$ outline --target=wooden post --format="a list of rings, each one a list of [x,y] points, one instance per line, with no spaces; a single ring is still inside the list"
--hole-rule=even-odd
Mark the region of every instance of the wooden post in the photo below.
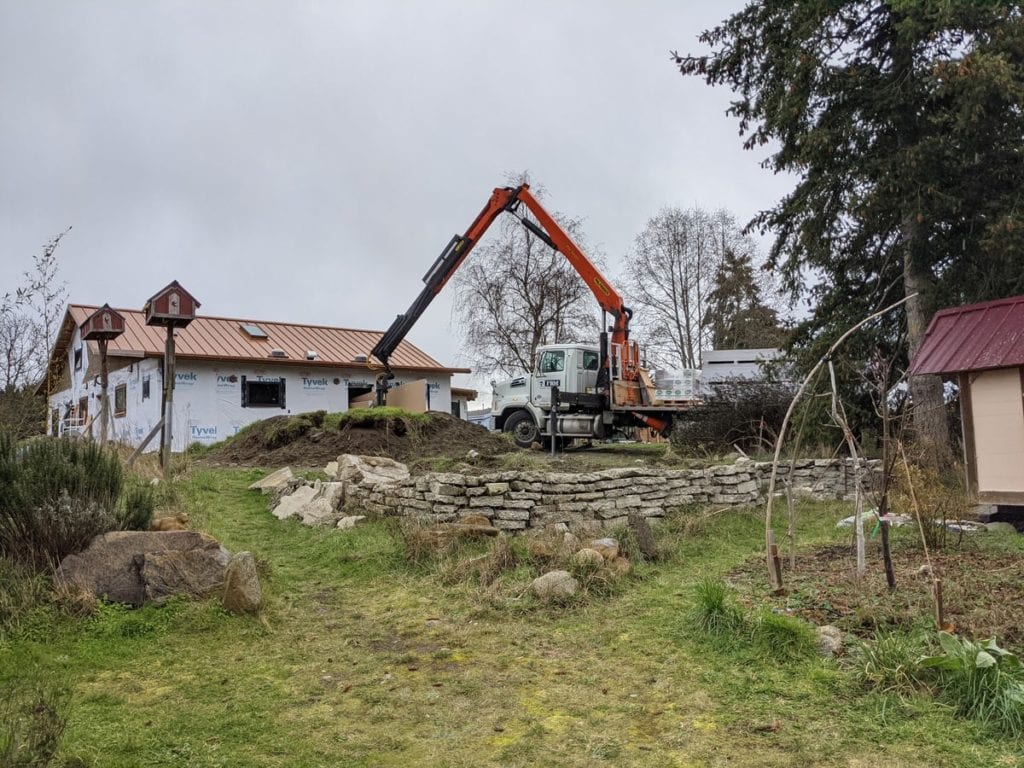
[[[100,374],[101,380],[100,417],[101,417],[100,430],[100,445],[104,447],[108,444],[108,428],[110,417],[108,391],[109,379],[108,374],[107,339],[102,338],[98,340],[101,372]]]
[[[167,335],[165,347],[163,399],[163,417],[161,433],[161,464],[165,477],[169,473],[173,432],[172,426],[173,398],[175,370],[175,353],[174,328],[171,324],[166,327]]]
[[[558,415],[560,403],[560,393],[558,387],[553,387],[550,392],[551,396],[551,404],[550,423],[549,430],[551,434],[551,455],[553,459],[556,455],[558,438],[557,433]]]
[[[133,452],[127,461],[127,467],[131,468],[134,463],[158,432],[161,432],[163,427],[163,419],[161,418],[155,427],[150,432]]]
[[[783,583],[780,558],[778,548],[774,540],[774,531],[770,529],[767,530],[768,552],[768,567],[772,592],[777,594],[783,591]]]

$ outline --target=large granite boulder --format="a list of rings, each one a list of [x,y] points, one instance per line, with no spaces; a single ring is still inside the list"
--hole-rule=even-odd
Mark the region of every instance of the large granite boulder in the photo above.
[[[218,546],[209,548],[200,548],[181,551],[148,552],[141,555],[140,573],[146,601],[160,603],[173,596],[182,594],[200,598],[209,596],[222,590],[225,582],[225,570],[231,557],[225,548]]]
[[[138,606],[149,600],[161,600],[172,594],[209,595],[223,585],[224,569],[230,557],[227,552],[214,538],[192,531],[116,531],[97,536],[83,552],[67,556],[60,564],[55,575],[56,585],[83,591],[108,600]]]

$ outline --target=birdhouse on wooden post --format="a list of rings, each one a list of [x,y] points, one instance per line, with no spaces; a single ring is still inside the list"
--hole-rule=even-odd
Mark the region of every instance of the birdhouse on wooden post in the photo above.
[[[80,327],[82,341],[98,341],[101,376],[100,439],[101,445],[106,445],[108,440],[108,426],[111,422],[108,393],[108,369],[107,346],[109,341],[121,335],[125,329],[125,318],[106,303],[83,321]]]
[[[156,326],[179,327],[185,327],[194,319],[200,303],[175,280],[147,300],[143,310],[147,325]]]
[[[174,333],[176,328],[184,328],[193,320],[200,303],[175,280],[151,297],[146,303],[143,310],[147,325],[166,327],[166,337],[163,378],[163,415],[161,431],[161,462],[165,475],[169,469],[172,439],[172,408],[175,373],[175,362]]]
[[[125,329],[125,318],[106,303],[83,321],[81,328],[82,339],[87,341],[98,340],[108,341],[121,335]]]

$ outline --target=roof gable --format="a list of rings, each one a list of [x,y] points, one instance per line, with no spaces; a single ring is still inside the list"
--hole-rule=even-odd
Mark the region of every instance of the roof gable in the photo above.
[[[967,371],[1024,366],[1024,295],[999,300],[945,309],[938,311],[930,323],[920,347],[911,363],[910,372],[914,375],[956,373]]]

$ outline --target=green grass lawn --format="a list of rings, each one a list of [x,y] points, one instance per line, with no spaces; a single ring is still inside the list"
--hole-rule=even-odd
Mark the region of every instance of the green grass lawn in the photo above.
[[[279,522],[267,512],[267,499],[244,489],[260,472],[206,469],[183,479],[178,491],[195,524],[233,550],[251,550],[263,561],[267,606],[261,618],[228,616],[216,602],[178,602],[133,611],[107,606],[89,618],[62,617],[52,606],[36,609],[0,640],[0,685],[8,689],[37,680],[63,681],[71,690],[62,754],[99,766],[934,766],[1019,765],[1023,748],[953,714],[927,696],[900,698],[864,692],[850,671],[814,656],[780,662],[751,643],[722,641],[697,629],[691,619],[695,584],[704,577],[720,577],[760,551],[764,531],[755,513],[728,513],[679,541],[673,557],[660,564],[641,564],[612,595],[565,608],[547,608],[514,594],[491,595],[472,584],[446,585],[434,570],[409,566],[385,524],[376,523],[345,533]],[[837,541],[838,507],[821,504],[800,509],[803,543]]]

